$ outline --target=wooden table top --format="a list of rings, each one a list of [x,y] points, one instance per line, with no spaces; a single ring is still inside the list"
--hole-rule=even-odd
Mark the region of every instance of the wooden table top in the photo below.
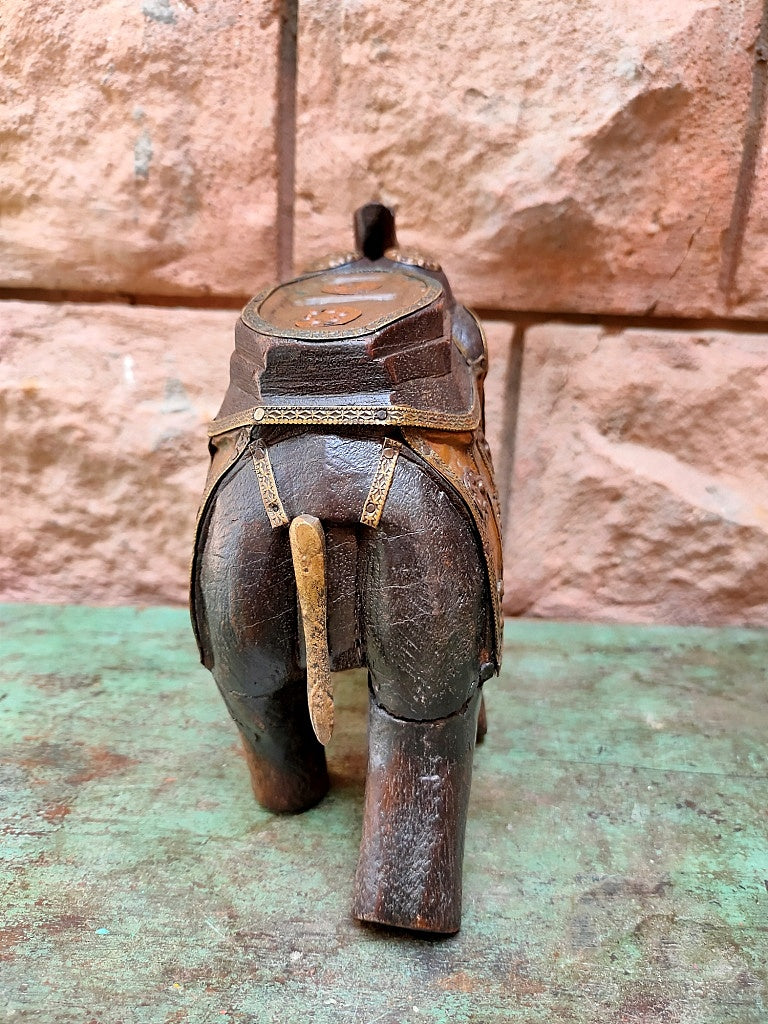
[[[477,751],[466,848],[463,928],[457,937],[435,940],[360,926],[349,913],[360,828],[365,760],[366,686],[360,674],[347,674],[338,687],[337,729],[329,753],[333,791],[319,807],[297,817],[272,816],[255,805],[233,727],[208,673],[198,665],[185,611],[0,605],[0,765],[0,1020],[88,1024],[172,1024],[214,1022],[413,1024],[524,1022],[528,1024],[766,1024],[768,968],[768,632],[507,621],[503,677],[485,684],[490,733]]]

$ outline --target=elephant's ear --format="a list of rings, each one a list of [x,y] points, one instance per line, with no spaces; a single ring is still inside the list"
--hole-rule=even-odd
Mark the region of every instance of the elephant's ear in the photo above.
[[[457,304],[453,314],[453,338],[454,342],[474,374],[481,412],[481,430],[485,432],[485,416],[484,383],[488,368],[488,349],[486,336],[480,321],[472,311],[465,307]]]
[[[472,311],[465,307],[457,304],[453,313],[453,335],[454,341],[469,365],[473,368],[478,379],[482,380],[486,375],[488,363],[488,351],[486,337],[479,320]]]
[[[190,570],[190,611],[193,628],[202,664],[211,669],[213,664],[206,624],[198,613],[200,608],[199,559],[205,540],[207,512],[218,487],[224,480],[227,473],[245,452],[250,440],[250,428],[242,428],[211,437],[207,443],[211,459],[203,497],[198,512],[195,527],[195,538]]]

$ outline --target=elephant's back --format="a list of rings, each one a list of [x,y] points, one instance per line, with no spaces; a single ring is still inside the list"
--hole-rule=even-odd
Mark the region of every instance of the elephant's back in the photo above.
[[[382,450],[382,435],[352,435],[326,431],[283,431],[275,437],[265,431],[264,442],[271,464],[277,488],[288,520],[305,513],[317,516],[325,525],[342,524],[354,525],[359,520]]]

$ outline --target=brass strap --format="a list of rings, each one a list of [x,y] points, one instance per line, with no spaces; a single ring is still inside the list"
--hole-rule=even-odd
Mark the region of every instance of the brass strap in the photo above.
[[[361,524],[374,528],[378,526],[391,485],[401,445],[398,441],[385,438],[382,447],[378,463],[370,489],[364,504],[360,519]]]
[[[278,491],[270,459],[267,451],[263,444],[257,443],[251,447],[252,459],[264,507],[272,528],[287,526],[289,522]]]
[[[469,411],[458,413],[414,409],[408,406],[376,406],[360,405],[312,407],[282,405],[258,406],[215,420],[209,424],[208,434],[213,437],[236,428],[257,423],[261,425],[359,425],[379,427],[398,426],[464,432],[473,430],[480,424],[480,404],[476,388],[473,404]]]

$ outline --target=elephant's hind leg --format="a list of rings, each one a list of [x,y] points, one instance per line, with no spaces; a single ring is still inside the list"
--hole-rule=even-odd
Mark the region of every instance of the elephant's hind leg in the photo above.
[[[299,680],[287,683],[273,694],[252,700],[241,722],[235,713],[254,793],[259,803],[269,810],[280,813],[296,813],[312,807],[323,798],[329,787],[324,748],[317,741],[308,716],[305,681],[303,675]]]
[[[459,930],[461,921],[463,852],[480,694],[477,690],[462,709],[437,721],[412,722],[394,717],[372,700],[369,721],[369,764],[366,786],[363,834],[356,880],[354,915],[360,919],[403,928],[450,934]]]
[[[278,812],[297,812],[314,805],[326,794],[329,785],[324,749],[314,735],[307,706],[306,676],[298,662],[296,594],[287,529],[273,530],[266,518],[251,467],[246,460],[217,495],[204,535],[205,539],[199,559],[199,590],[204,620],[204,631],[214,678],[241,735],[256,797],[265,808]]]
[[[389,517],[367,541],[364,627],[371,688],[369,723],[369,757],[362,840],[356,881],[355,916],[362,920],[429,932],[454,933],[460,928],[464,839],[481,694],[479,687],[487,631],[486,580],[476,538],[466,516],[431,478],[401,458],[387,509]]]

